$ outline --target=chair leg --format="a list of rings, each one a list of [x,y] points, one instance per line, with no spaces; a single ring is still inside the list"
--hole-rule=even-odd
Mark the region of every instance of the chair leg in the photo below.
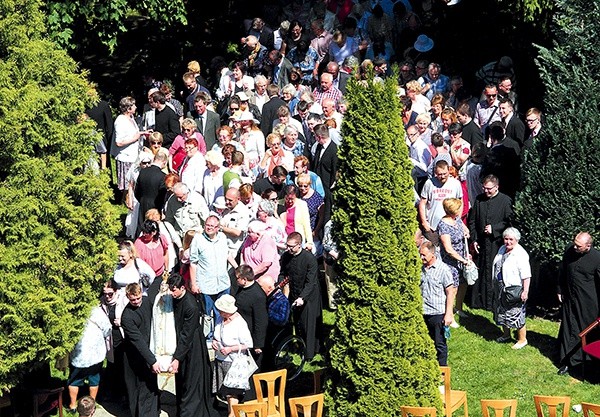
[[[464,407],[464,417],[468,417],[468,405],[467,398],[465,398]]]

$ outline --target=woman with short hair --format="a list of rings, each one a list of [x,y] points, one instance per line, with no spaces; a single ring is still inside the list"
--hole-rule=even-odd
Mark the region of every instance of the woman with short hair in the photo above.
[[[176,137],[169,149],[170,158],[169,163],[172,171],[177,172],[181,166],[186,156],[185,145],[186,140],[191,139],[196,139],[198,143],[198,149],[202,155],[205,155],[207,151],[205,141],[203,136],[197,129],[197,123],[191,118],[185,118],[181,124],[182,127],[181,134]]]
[[[496,305],[494,309],[494,317],[497,324],[502,326],[503,334],[496,341],[502,343],[512,340],[511,329],[517,329],[517,341],[511,348],[519,350],[528,344],[526,337],[526,306],[531,278],[531,269],[529,261],[529,255],[519,243],[521,236],[520,232],[514,227],[508,227],[502,234],[504,242],[494,259],[493,265],[494,299]]]
[[[131,97],[125,97],[120,100],[119,107],[121,114],[115,119],[114,126],[114,142],[110,153],[116,158],[117,184],[118,189],[125,192],[127,188],[125,177],[128,171],[137,159],[139,154],[143,147],[143,136],[151,133],[151,131],[140,131],[134,117],[137,109],[135,100]]]
[[[275,277],[279,277],[280,267],[280,258],[277,246],[275,242],[267,232],[267,224],[259,220],[252,220],[249,224],[246,238],[240,250],[241,256],[241,263],[251,267],[256,278],[266,275]]]
[[[455,286],[458,290],[456,300],[456,310],[460,316],[464,314],[462,310],[464,298],[468,287],[466,283],[462,277],[461,270],[469,261],[465,240],[469,234],[468,229],[462,221],[460,217],[463,204],[461,200],[456,198],[445,198],[442,203],[445,214],[438,224],[437,231],[439,235],[441,260],[450,268]],[[455,321],[453,321],[453,327],[458,327]]]

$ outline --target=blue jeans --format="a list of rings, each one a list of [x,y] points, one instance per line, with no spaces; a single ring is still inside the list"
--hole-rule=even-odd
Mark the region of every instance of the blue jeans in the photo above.
[[[220,316],[218,309],[215,306],[215,301],[220,297],[225,294],[230,294],[230,288],[228,288],[214,295],[203,294],[205,307],[204,314],[208,315],[213,317],[213,324],[211,329],[209,333],[206,337],[207,341],[212,341],[213,337],[214,329],[214,324]]]

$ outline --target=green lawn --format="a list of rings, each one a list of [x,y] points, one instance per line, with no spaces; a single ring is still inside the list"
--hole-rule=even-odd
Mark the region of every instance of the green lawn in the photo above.
[[[557,355],[556,337],[558,333],[559,323],[539,318],[527,317],[528,339],[529,345],[520,350],[511,350],[512,344],[500,344],[494,341],[500,334],[500,329],[494,324],[491,312],[480,310],[467,310],[471,316],[460,320],[461,328],[453,329],[449,343],[449,364],[452,370],[452,388],[466,390],[468,394],[469,417],[482,417],[480,399],[518,399],[517,417],[536,417],[533,395],[570,395],[572,405],[584,402],[600,403],[600,386],[576,380],[568,376],[559,376],[554,361]],[[305,367],[305,371],[311,371],[325,366],[319,354],[312,362]],[[331,326],[335,319],[333,313],[325,312],[324,320],[326,325]],[[462,409],[453,415],[462,416]],[[570,409],[570,416],[579,415]]]

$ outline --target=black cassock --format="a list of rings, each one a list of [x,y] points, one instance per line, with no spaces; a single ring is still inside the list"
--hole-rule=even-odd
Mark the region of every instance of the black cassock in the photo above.
[[[160,413],[159,399],[160,395],[157,384],[157,376],[151,372],[151,366],[156,362],[156,358],[149,348],[150,340],[153,302],[159,290],[161,279],[155,279],[148,292],[148,297],[144,296],[141,306],[135,308],[128,304],[122,313],[121,322],[125,335],[124,344],[124,374],[131,417],[158,417]]]
[[[290,289],[289,299],[292,304],[299,296],[304,302],[303,307],[294,307],[293,312],[296,326],[306,343],[306,359],[312,359],[319,349],[319,341],[322,324],[322,312],[321,297],[318,276],[318,266],[316,258],[304,248],[299,254],[295,256],[288,252],[284,253],[281,258],[281,266],[280,281],[287,277],[290,279],[289,285]]]
[[[600,282],[600,252],[593,248],[585,254],[576,253],[572,244],[564,253],[559,282],[559,292],[562,296],[562,318],[558,338],[560,345],[560,365],[575,366],[583,362],[583,352],[578,334],[595,320],[600,314],[599,308]]]
[[[499,249],[503,244],[502,232],[510,225],[512,213],[512,201],[507,195],[500,193],[493,197],[489,198],[483,193],[477,196],[474,204],[469,213],[468,221],[471,239],[479,244],[479,254],[477,260],[477,265],[479,269],[479,278],[472,287],[471,308],[481,308],[492,311],[494,304],[493,299],[492,270],[493,260]],[[489,223],[492,227],[492,234],[485,234],[484,229]]]
[[[179,368],[175,378],[176,384],[177,416],[184,417],[207,417],[212,415],[212,409],[209,405],[211,390],[211,371],[206,341],[199,322],[200,315],[197,302],[191,293],[187,292],[179,299],[174,299],[174,316],[177,344],[173,358],[179,360]]]

